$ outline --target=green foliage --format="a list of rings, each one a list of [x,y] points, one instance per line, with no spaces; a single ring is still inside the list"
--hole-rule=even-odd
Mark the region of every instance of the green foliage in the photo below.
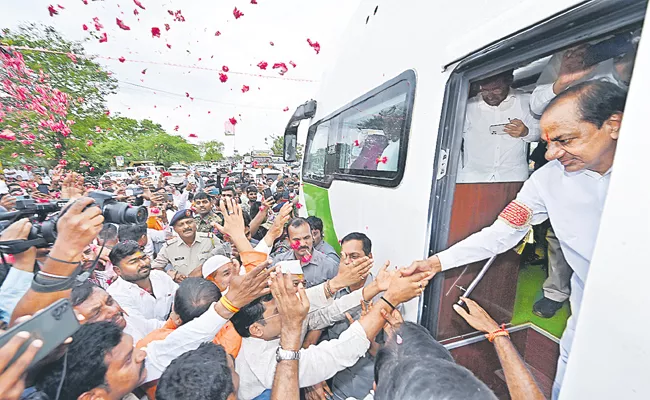
[[[272,143],[271,150],[275,156],[283,156],[284,152],[284,136],[271,135],[267,140],[267,144],[270,137]],[[298,143],[297,150],[297,155],[298,159],[302,159],[304,149],[304,145]]]
[[[204,161],[220,161],[224,160],[223,154],[225,147],[223,143],[216,140],[206,142],[202,142],[199,146],[199,150],[201,154]]]
[[[39,118],[35,112],[22,111],[9,114],[0,125],[0,130],[9,129],[15,132],[35,132],[37,139],[29,148],[18,141],[0,143],[0,158],[6,166],[28,164],[41,166],[54,165],[61,159],[66,159],[69,168],[88,172],[89,167],[79,167],[79,163],[89,162],[100,173],[115,166],[115,156],[124,156],[126,165],[133,161],[149,160],[168,166],[176,162],[195,162],[201,160],[201,154],[207,159],[222,160],[223,144],[216,142],[208,142],[204,153],[200,153],[198,147],[189,143],[182,137],[167,134],[161,125],[146,119],[141,121],[105,112],[107,96],[117,92],[117,82],[101,65],[85,57],[76,57],[75,61],[66,55],[24,50],[20,50],[27,66],[36,72],[42,71],[49,76],[48,84],[70,95],[71,101],[67,119],[75,122],[70,126],[71,134],[67,137],[56,133],[36,134]],[[22,26],[16,31],[5,30],[0,37],[2,43],[17,46],[48,49],[60,52],[84,55],[85,51],[81,42],[72,42],[65,39],[53,28],[33,24]],[[8,105],[12,98],[0,96],[0,101]],[[13,152],[19,154],[17,158],[12,157]],[[35,154],[44,154],[40,158]]]

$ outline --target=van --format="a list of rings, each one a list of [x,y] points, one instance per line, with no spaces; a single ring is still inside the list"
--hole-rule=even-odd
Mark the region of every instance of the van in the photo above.
[[[622,134],[617,151],[616,166],[581,309],[576,335],[562,390],[561,399],[612,398],[648,398],[650,394],[642,355],[650,353],[646,333],[650,328],[645,291],[633,289],[650,278],[645,257],[629,244],[645,248],[641,238],[649,236],[647,173],[640,166],[650,139],[645,133],[650,67],[650,41],[642,31],[648,1],[641,0],[541,1],[523,0],[441,2],[364,0],[353,17],[336,60],[322,78],[319,94],[296,109],[285,129],[285,162],[296,161],[299,124],[308,124],[302,170],[301,212],[323,219],[325,240],[336,248],[341,237],[355,231],[366,233],[373,242],[373,254],[378,266],[388,259],[400,267],[438,252],[493,223],[501,211],[516,196],[530,172],[527,163],[539,142],[517,142],[517,167],[511,171],[496,171],[485,178],[463,176],[471,153],[493,157],[492,150],[469,142],[465,134],[471,102],[493,89],[482,83],[499,76],[511,76],[510,89],[521,98],[535,99],[535,89],[555,83],[564,58],[583,50],[583,69],[616,68],[616,84],[629,89]],[[523,255],[513,251],[499,255],[471,295],[498,322],[508,325],[513,342],[547,397],[550,393],[559,354],[558,343],[571,311],[567,303],[552,318],[541,318],[532,312],[533,305],[541,296],[546,275],[543,234]],[[492,345],[454,312],[452,307],[481,269],[483,262],[439,273],[416,304],[408,304],[406,318],[418,321],[451,351],[456,360],[482,379],[500,398],[508,397],[504,374]],[[499,137],[509,120],[505,113],[484,135]],[[638,215],[623,204],[623,193],[637,193],[628,201]],[[618,226],[618,232],[603,230],[604,225]]]

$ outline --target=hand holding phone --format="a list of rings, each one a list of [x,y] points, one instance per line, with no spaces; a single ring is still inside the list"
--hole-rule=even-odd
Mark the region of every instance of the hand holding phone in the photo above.
[[[61,299],[41,311],[31,318],[13,327],[0,336],[0,368],[4,365],[7,372],[14,364],[16,369],[25,369],[37,363],[54,350],[79,329],[80,325],[68,299]]]

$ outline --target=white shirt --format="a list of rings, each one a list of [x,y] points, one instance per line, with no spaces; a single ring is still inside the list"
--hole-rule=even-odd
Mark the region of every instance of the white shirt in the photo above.
[[[377,166],[377,171],[397,171],[399,156],[400,140],[395,141],[389,141],[388,145],[381,154],[380,159],[383,159],[383,157],[386,157],[386,163],[380,162]]]
[[[523,181],[527,179],[529,175],[527,156],[527,142],[537,142],[540,137],[539,123],[530,112],[529,105],[530,94],[512,88],[507,98],[497,106],[493,107],[485,103],[480,93],[468,102],[463,133],[463,150],[457,178],[457,183],[496,182],[508,182]],[[520,119],[530,131],[524,138],[514,138],[507,134],[499,135],[491,135],[490,126],[504,124],[514,119]]]
[[[155,297],[135,284],[126,281],[120,277],[108,287],[107,291],[131,317],[138,317],[144,320],[157,320],[165,322],[171,310],[174,298],[178,285],[164,272],[155,270],[151,270],[150,277],[152,289]]]
[[[228,321],[219,315],[214,308],[214,302],[205,313],[191,321],[182,325],[169,334],[165,339],[151,342],[144,348],[147,354],[145,361],[147,372],[145,383],[159,379],[164,371],[174,359],[186,352],[198,348],[202,343],[211,341],[214,337]]]
[[[537,85],[530,98],[530,109],[535,114],[541,116],[545,108],[556,95],[553,90],[553,86],[558,77],[564,52],[560,52],[553,56],[543,71],[538,80]],[[613,83],[626,90],[627,90],[627,85],[620,81],[616,72],[613,60],[609,59],[598,64],[592,72],[584,77],[572,83],[573,86],[586,81],[597,80],[605,81]]]
[[[355,364],[369,349],[370,343],[363,328],[359,323],[355,322],[336,339],[322,342],[300,351],[299,376],[299,387],[305,387],[314,385],[330,378],[340,371]],[[272,388],[276,365],[276,351],[281,339],[266,340],[249,337],[243,338],[241,348],[235,362],[236,371],[240,377],[240,386],[237,399],[248,400],[255,398],[265,390]],[[307,289],[307,295],[310,300],[310,311],[307,317],[303,331],[303,336],[306,330],[322,329],[345,318],[345,312],[359,305],[362,298],[362,288],[337,300],[326,299],[324,292],[323,284]]]
[[[522,205],[520,216],[526,216],[526,206],[530,212],[530,220],[522,226],[508,223],[504,215],[505,209],[494,224],[472,235],[448,249],[438,254],[443,270],[490,258],[493,254],[500,254],[514,247],[526,234],[532,225],[538,224],[549,218],[560,243],[564,256],[574,272],[571,281],[571,305],[573,317],[577,318],[591,259],[595,245],[611,175],[610,170],[603,175],[587,170],[575,172],[566,172],[559,161],[555,160],[548,163],[533,174],[524,184],[514,201]],[[506,209],[514,210],[510,204]]]

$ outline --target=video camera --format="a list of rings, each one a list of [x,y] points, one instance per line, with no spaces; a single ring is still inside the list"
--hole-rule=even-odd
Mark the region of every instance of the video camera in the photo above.
[[[56,214],[69,202],[65,200],[41,203],[29,197],[24,197],[16,200],[16,211],[0,213],[0,232],[16,221],[22,218],[29,218],[32,227],[27,240],[33,241],[32,245],[40,248],[49,247],[55,242],[57,235],[56,225],[61,214]],[[101,210],[106,223],[123,224],[142,224],[146,222],[148,215],[146,207],[137,207],[121,202],[116,201],[112,193],[101,191],[93,191],[87,195],[94,199],[94,203],[87,207],[98,206]],[[11,249],[6,249],[0,246],[0,250],[11,253]]]

